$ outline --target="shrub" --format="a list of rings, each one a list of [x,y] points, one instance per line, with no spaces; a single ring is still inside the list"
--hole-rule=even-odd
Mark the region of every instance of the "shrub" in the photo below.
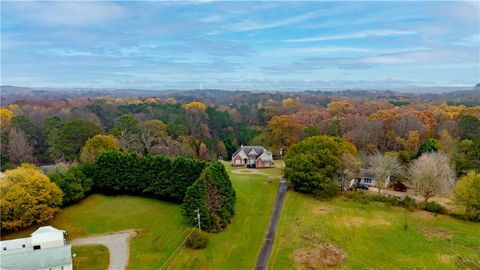
[[[429,202],[423,202],[419,204],[419,208],[424,210],[438,214],[444,214],[446,213],[446,209],[441,205],[433,201]]]
[[[68,205],[83,198],[85,194],[89,192],[93,184],[93,181],[85,175],[80,167],[71,167],[65,172],[59,170],[49,174],[50,179],[63,191],[63,206]]]
[[[406,208],[411,211],[415,209],[416,209],[417,205],[415,201],[415,200],[408,196],[407,196],[402,200],[400,201],[400,205]]]
[[[193,249],[203,249],[207,246],[209,241],[206,235],[205,234],[200,232],[195,229],[195,231],[191,233],[191,234],[188,238],[185,244],[186,246],[187,247]]]
[[[347,198],[355,202],[358,202],[364,204],[368,204],[370,201],[370,197],[362,190],[358,190],[354,192],[352,192],[347,194]]]

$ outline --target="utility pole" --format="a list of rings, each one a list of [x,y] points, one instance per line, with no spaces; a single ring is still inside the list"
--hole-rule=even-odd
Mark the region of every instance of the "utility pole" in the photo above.
[[[195,210],[196,215],[197,213],[197,217],[194,219],[198,221],[198,225],[199,233],[201,233],[201,227],[200,212],[198,208],[197,210]]]

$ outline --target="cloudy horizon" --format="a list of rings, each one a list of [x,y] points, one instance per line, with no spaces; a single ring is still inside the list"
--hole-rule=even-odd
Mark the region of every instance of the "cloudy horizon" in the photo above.
[[[2,2],[1,19],[1,84],[31,87],[63,87],[165,89],[206,89],[249,90],[343,88],[392,89],[414,87],[473,87],[480,78],[480,14],[479,2],[341,2],[78,2]]]

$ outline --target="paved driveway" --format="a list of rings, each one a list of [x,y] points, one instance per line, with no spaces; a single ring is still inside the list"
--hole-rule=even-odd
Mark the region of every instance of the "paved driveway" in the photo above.
[[[95,236],[83,238],[75,239],[71,241],[71,245],[103,245],[107,247],[110,255],[109,270],[123,270],[127,268],[129,257],[129,251],[130,239],[136,235],[135,231],[125,231],[106,235]]]

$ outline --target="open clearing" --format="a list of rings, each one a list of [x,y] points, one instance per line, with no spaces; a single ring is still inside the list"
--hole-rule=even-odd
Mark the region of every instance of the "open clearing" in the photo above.
[[[337,265],[336,269],[459,269],[456,263],[462,260],[480,260],[480,224],[462,221],[446,216],[436,216],[424,211],[410,212],[402,208],[390,207],[380,203],[361,204],[339,198],[328,202],[322,201],[294,192],[288,191],[268,269],[322,269]],[[328,246],[336,248],[332,250],[324,250]]]
[[[180,205],[148,198],[129,196],[108,196],[95,194],[89,196],[80,202],[64,209],[48,224],[68,232],[70,240],[77,238],[128,230],[134,230],[139,234],[131,240],[129,265],[127,269],[160,269],[163,264],[179,245],[191,227],[183,219],[180,212]],[[281,172],[279,168],[261,170],[270,174],[276,179],[269,184],[265,175],[230,175],[237,194],[236,215],[226,231],[218,234],[209,234],[209,246],[204,250],[194,250],[184,249],[170,265],[170,269],[252,269],[254,265],[267,228],[278,186],[278,178]],[[2,236],[3,239],[8,239],[27,236],[37,228],[28,229]],[[73,247],[83,252],[90,247]],[[230,165],[225,165],[230,174],[231,169]],[[81,267],[76,269],[85,269]]]

